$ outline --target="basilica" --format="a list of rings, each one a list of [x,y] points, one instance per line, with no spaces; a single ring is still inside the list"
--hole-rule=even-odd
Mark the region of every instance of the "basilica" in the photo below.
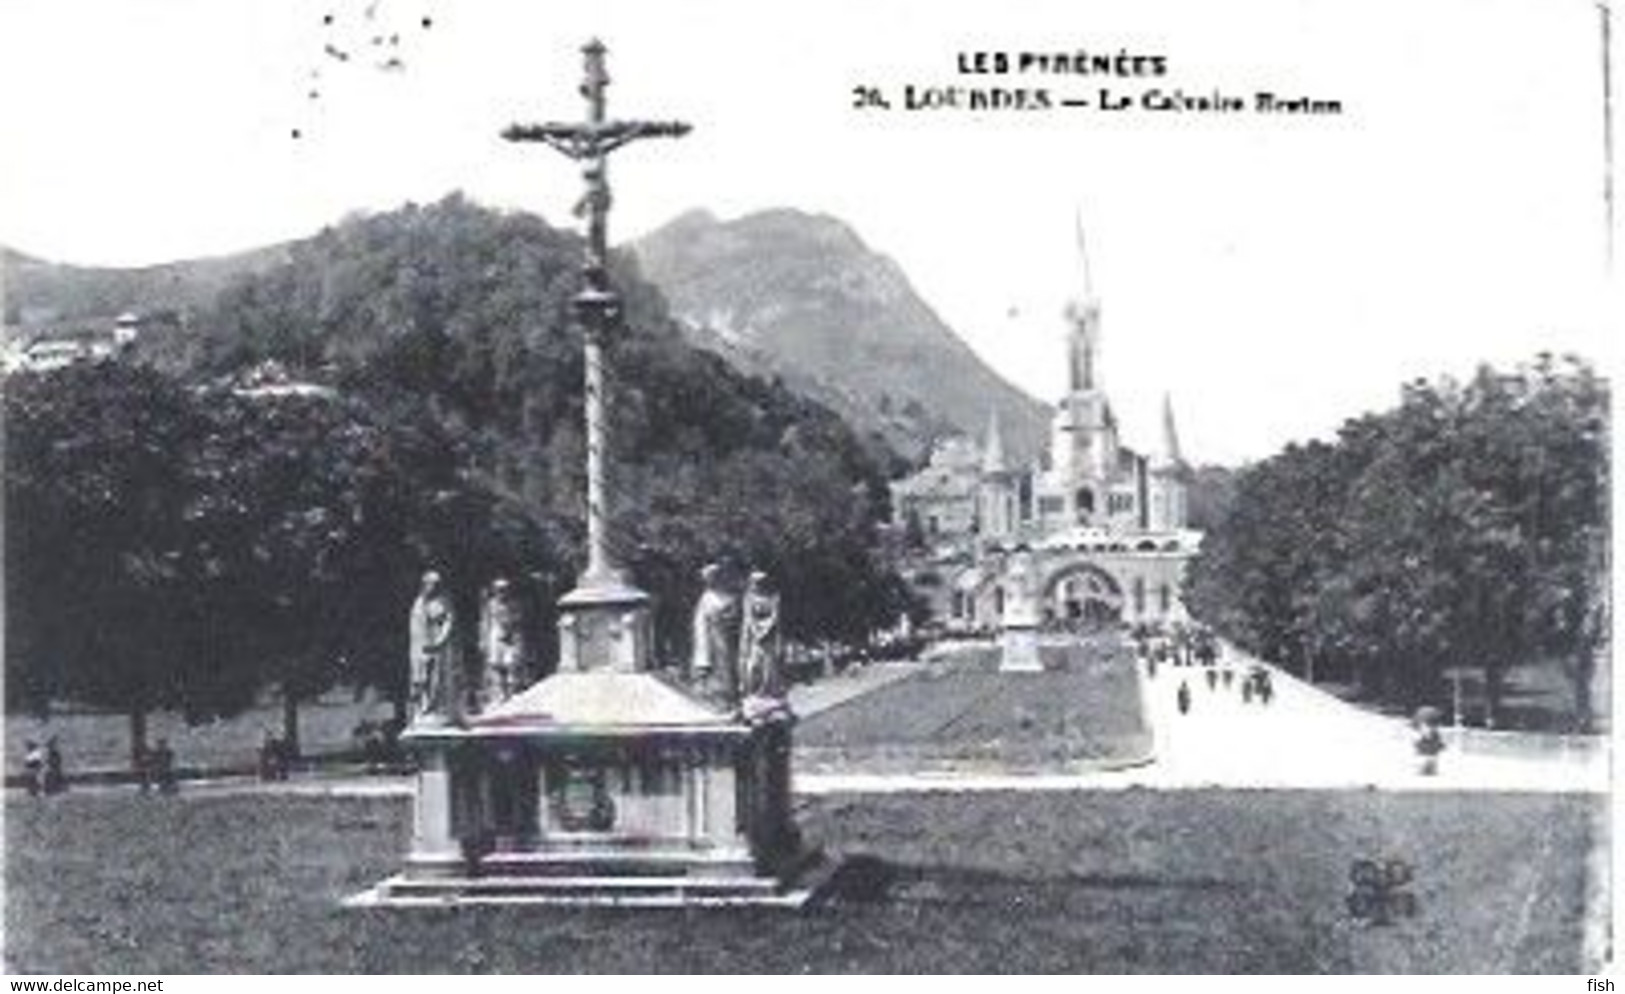
[[[1067,388],[1052,415],[1047,457],[1036,465],[1017,465],[1007,458],[996,413],[981,443],[958,436],[939,441],[926,468],[892,485],[894,520],[920,552],[908,572],[915,588],[931,606],[935,620],[951,630],[986,630],[999,627],[1010,603],[1019,600],[1051,628],[1184,620],[1181,591],[1186,566],[1202,536],[1187,527],[1187,491],[1191,473],[1181,454],[1170,400],[1164,398],[1160,443],[1150,456],[1123,445],[1114,411],[1102,384],[1100,306],[1091,286],[1080,236],[1080,289],[1065,307]]]

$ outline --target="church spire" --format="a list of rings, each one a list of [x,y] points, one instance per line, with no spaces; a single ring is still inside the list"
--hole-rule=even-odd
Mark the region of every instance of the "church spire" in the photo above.
[[[983,472],[989,474],[1004,472],[1009,468],[1007,464],[998,409],[994,407],[990,409],[988,426],[983,451]]]
[[[1085,232],[1081,217],[1081,209],[1075,207],[1074,216],[1075,232],[1080,270],[1083,301],[1090,304],[1096,303],[1088,255]]]
[[[1074,216],[1077,251],[1079,286],[1065,308],[1069,326],[1068,343],[1069,370],[1068,389],[1071,394],[1100,390],[1100,305],[1093,286],[1081,211],[1075,210]]]
[[[1173,468],[1183,464],[1171,400],[1171,394],[1165,393],[1163,401],[1161,446],[1158,455],[1158,463],[1162,466]]]

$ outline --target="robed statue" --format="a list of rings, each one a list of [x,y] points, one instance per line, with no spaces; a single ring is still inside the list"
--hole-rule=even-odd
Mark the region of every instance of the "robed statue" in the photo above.
[[[724,585],[721,567],[711,563],[700,571],[703,588],[694,610],[691,652],[688,679],[691,684],[730,706],[738,701],[738,676],[735,650],[738,627],[738,605],[735,597]]]
[[[782,644],[780,626],[780,596],[773,588],[768,574],[758,571],[751,573],[743,598],[740,649],[740,665],[743,696],[779,700],[785,696],[786,690],[782,672]]]
[[[480,642],[484,666],[481,688],[482,707],[488,707],[503,702],[517,692],[524,683],[525,652],[520,604],[508,580],[500,577],[493,582],[483,605],[481,621]]]
[[[413,719],[432,716],[443,717],[450,702],[451,682],[454,678],[455,652],[454,630],[455,620],[451,599],[439,573],[431,570],[423,575],[420,591],[410,612],[410,689],[411,715]]]

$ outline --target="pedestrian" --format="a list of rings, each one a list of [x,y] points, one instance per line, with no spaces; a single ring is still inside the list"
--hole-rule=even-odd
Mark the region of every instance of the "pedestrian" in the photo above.
[[[1243,679],[1241,689],[1243,704],[1251,704],[1254,691],[1254,681],[1250,674],[1249,676]]]
[[[1177,704],[1181,715],[1188,714],[1191,702],[1191,695],[1187,682],[1182,681],[1177,693]]]
[[[367,760],[369,773],[382,773],[390,760],[390,732],[386,722],[380,721],[373,725],[367,741]]]
[[[165,738],[159,738],[151,751],[150,761],[151,771],[160,793],[171,794],[177,792],[178,786],[174,766],[174,754]]]
[[[1155,678],[1157,670],[1157,659],[1153,656],[1147,658],[1147,674],[1149,678]]]
[[[262,734],[262,744],[259,751],[259,779],[263,782],[278,780],[278,765],[280,757],[280,745],[275,736],[269,729],[265,729]]]
[[[1227,690],[1231,688],[1233,681],[1233,670],[1227,666],[1221,670],[1221,675],[1224,688]]]
[[[43,774],[45,763],[45,754],[39,743],[34,740],[26,740],[24,754],[24,770],[27,790],[31,796],[38,797],[43,793]]]
[[[1424,776],[1437,776],[1439,764],[1438,756],[1446,748],[1438,728],[1439,715],[1437,710],[1429,705],[1418,710],[1412,721],[1416,736],[1412,745],[1420,760],[1419,773]]]
[[[1268,673],[1265,672],[1261,674],[1259,690],[1260,701],[1263,705],[1268,706],[1273,696],[1273,690],[1272,681]]]
[[[153,760],[151,747],[141,744],[136,747],[132,760],[133,764],[133,770],[141,793],[147,793],[152,785],[151,780]]]
[[[1217,671],[1208,667],[1205,671],[1206,682],[1210,691],[1217,689],[1218,677]]]
[[[53,795],[64,792],[67,786],[62,755],[56,737],[52,736],[47,740],[45,750],[43,779],[43,792],[47,795]]]
[[[273,735],[270,739],[271,755],[271,763],[273,778],[278,781],[284,781],[288,780],[294,756],[288,738]]]
[[[369,720],[361,720],[351,734],[357,743],[368,774],[378,773],[382,765],[382,737],[379,724]]]

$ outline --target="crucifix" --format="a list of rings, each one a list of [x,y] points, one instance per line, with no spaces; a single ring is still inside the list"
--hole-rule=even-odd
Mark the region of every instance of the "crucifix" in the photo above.
[[[558,601],[559,670],[463,724],[414,725],[400,736],[418,758],[411,850],[403,870],[356,903],[491,902],[532,899],[565,904],[601,903],[605,893],[659,906],[687,906],[699,897],[731,903],[800,907],[814,892],[799,880],[816,859],[800,842],[790,797],[793,716],[782,706],[751,714],[713,705],[655,671],[650,597],[621,579],[606,542],[604,346],[623,320],[608,269],[606,158],[634,139],[685,134],[684,124],[608,121],[604,111],[604,47],[596,41],[585,45],[587,118],[583,123],[512,126],[503,133],[511,141],[541,141],[582,165],[587,190],[578,212],[588,220],[583,285],[571,303],[585,334],[589,494],[589,560],[575,587]]]
[[[574,212],[585,217],[587,229],[582,288],[573,299],[572,305],[585,333],[585,404],[588,497],[587,501],[588,563],[576,590],[629,590],[612,560],[607,535],[606,480],[605,343],[620,321],[620,298],[611,285],[608,268],[607,216],[612,202],[606,169],[610,153],[643,138],[680,137],[691,129],[687,123],[607,120],[605,90],[610,80],[605,68],[605,45],[594,38],[583,47],[585,73],[579,89],[586,101],[586,120],[576,123],[515,124],[502,131],[502,137],[513,142],[542,142],[581,165],[585,191]]]

